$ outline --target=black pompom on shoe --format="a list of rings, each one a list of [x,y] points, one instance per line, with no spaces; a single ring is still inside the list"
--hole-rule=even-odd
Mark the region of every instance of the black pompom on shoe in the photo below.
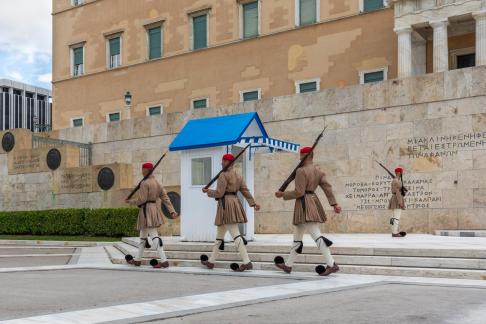
[[[151,259],[150,261],[150,265],[153,267],[157,265],[159,264],[157,263],[159,263],[157,259]]]
[[[318,275],[319,273],[319,275],[325,272],[326,270],[326,269],[323,265],[320,265],[316,266],[315,270]]]
[[[399,233],[401,234],[400,235],[403,237],[404,237],[408,234],[407,233],[403,231]]]
[[[132,255],[128,254],[126,255],[125,256],[125,260],[128,262],[132,261],[134,259]]]
[[[200,261],[203,262],[208,261],[209,259],[207,255],[203,254],[200,256]]]
[[[278,256],[277,255],[274,259],[274,263],[277,264],[283,264],[285,262],[283,258],[284,257]]]
[[[230,266],[230,268],[234,271],[238,271],[239,269],[239,265],[236,263],[232,263]]]

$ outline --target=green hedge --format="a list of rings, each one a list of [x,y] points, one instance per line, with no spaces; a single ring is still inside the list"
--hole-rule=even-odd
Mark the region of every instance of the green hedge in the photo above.
[[[136,223],[138,209],[130,208],[118,208],[116,209],[66,209],[35,211],[0,212],[0,234],[15,235],[66,235],[120,237],[125,236],[137,236]]]

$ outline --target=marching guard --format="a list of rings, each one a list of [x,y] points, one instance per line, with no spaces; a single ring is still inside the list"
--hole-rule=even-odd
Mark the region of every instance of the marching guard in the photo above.
[[[142,164],[142,175],[147,178],[140,183],[140,187],[137,198],[131,199],[126,199],[127,204],[138,206],[140,210],[138,215],[137,228],[140,232],[140,240],[137,258],[135,259],[130,254],[126,255],[126,261],[130,264],[140,267],[145,248],[154,247],[158,252],[161,262],[159,262],[155,259],[150,260],[150,264],[155,268],[166,268],[170,265],[163,249],[163,243],[158,232],[158,228],[164,223],[163,214],[157,202],[159,197],[170,213],[172,219],[178,216],[168,196],[166,191],[155,178],[152,174],[154,166],[150,161]],[[149,238],[153,242],[149,243]]]
[[[234,169],[232,165],[236,158],[231,154],[225,154],[222,159],[223,172],[218,177],[216,190],[211,190],[206,187],[201,190],[211,198],[215,198],[218,202],[215,224],[217,227],[217,233],[215,242],[210,256],[205,255],[201,255],[201,263],[210,269],[214,268],[219,252],[224,250],[224,239],[226,232],[230,233],[234,241],[238,251],[243,260],[243,264],[239,266],[235,263],[230,266],[235,271],[241,272],[247,270],[251,270],[253,267],[248,255],[246,247],[247,242],[244,237],[240,234],[238,224],[243,223],[247,223],[247,218],[242,204],[237,196],[238,191],[242,194],[250,206],[257,211],[261,208],[255,201],[243,179]]]
[[[397,167],[395,170],[395,176],[392,181],[391,186],[391,191],[392,195],[389,204],[389,209],[393,211],[393,214],[390,220],[390,222],[392,233],[392,237],[402,237],[406,236],[406,232],[402,231],[399,231],[401,213],[405,208],[405,201],[404,197],[406,193],[405,189],[404,189],[402,177],[403,173],[403,168]]]
[[[277,198],[282,198],[285,200],[295,200],[294,214],[293,223],[295,227],[294,236],[294,241],[286,264],[284,260],[280,255],[275,258],[275,265],[287,273],[291,273],[297,254],[302,254],[303,244],[303,236],[305,232],[308,232],[314,240],[325,259],[326,267],[320,265],[316,267],[316,272],[322,276],[326,276],[332,273],[339,271],[339,267],[334,261],[329,248],[333,244],[330,240],[323,236],[318,225],[326,221],[326,215],[320,201],[315,192],[316,188],[320,186],[324,192],[330,204],[339,215],[341,208],[336,201],[331,186],[326,179],[325,173],[319,170],[313,163],[313,147],[303,147],[300,151],[300,158],[303,165],[296,170],[295,179],[295,189],[291,191],[277,191],[275,194]]]

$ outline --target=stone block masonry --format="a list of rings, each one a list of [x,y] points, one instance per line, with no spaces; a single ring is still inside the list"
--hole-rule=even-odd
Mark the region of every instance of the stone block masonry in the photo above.
[[[309,146],[325,124],[329,127],[316,152],[315,161],[326,173],[344,210],[341,215],[335,215],[327,204],[323,194],[319,193],[328,211],[329,221],[322,227],[328,232],[388,232],[390,213],[387,209],[391,179],[373,160],[379,160],[391,169],[398,165],[405,167],[404,182],[411,192],[407,197],[407,208],[402,217],[402,228],[408,232],[429,233],[444,229],[486,229],[486,67],[476,67],[375,83],[324,90],[320,92],[294,95],[209,109],[200,109],[182,113],[170,113],[159,116],[53,131],[50,136],[73,141],[93,142],[93,165],[104,165],[118,163],[130,164],[134,184],[140,179],[140,163],[157,160],[188,119],[250,111],[257,111],[271,136]],[[54,194],[52,184],[53,172],[42,172],[35,174],[8,175],[7,154],[0,154],[0,208],[4,210],[80,207],[125,206],[121,195],[105,192]],[[292,229],[291,223],[293,203],[274,199],[273,194],[297,162],[297,156],[289,153],[274,153],[255,156],[255,195],[263,207],[256,215],[255,227],[257,233],[289,233]],[[178,188],[180,179],[179,153],[170,153],[156,172],[156,176],[164,185]]]

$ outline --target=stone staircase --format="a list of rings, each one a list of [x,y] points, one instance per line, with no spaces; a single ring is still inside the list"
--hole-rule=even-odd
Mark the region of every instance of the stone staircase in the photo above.
[[[331,247],[335,260],[340,266],[342,273],[374,275],[385,275],[423,277],[437,277],[467,279],[481,279],[486,278],[486,249],[428,248],[419,248],[343,247],[333,247]],[[209,254],[213,243],[202,243],[171,241],[164,241],[164,248],[172,266],[195,267],[201,267],[199,259],[201,254]],[[290,246],[284,245],[275,245],[250,242],[247,248],[255,269],[264,270],[276,270],[273,261],[275,256],[280,255],[286,257]],[[106,249],[113,263],[120,264],[125,263],[124,254],[137,255],[138,238],[124,238],[121,242],[115,243],[113,247]],[[322,263],[323,259],[315,246],[306,245],[294,268],[295,271],[301,271],[314,272],[315,266]],[[232,262],[242,263],[233,243],[225,242],[225,251],[221,255],[215,267],[228,268]],[[148,248],[145,252],[143,263],[148,265],[151,258],[157,258],[157,252]]]

